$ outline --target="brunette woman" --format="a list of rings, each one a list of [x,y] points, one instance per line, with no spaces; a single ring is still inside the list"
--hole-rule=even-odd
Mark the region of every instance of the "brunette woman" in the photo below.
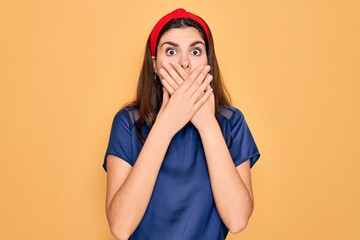
[[[138,83],[136,100],[119,111],[114,119],[103,166],[107,172],[107,188],[106,211],[111,231],[117,239],[149,240],[172,239],[194,239],[216,240],[225,239],[229,230],[233,233],[240,232],[246,227],[254,206],[250,169],[258,159],[260,154],[242,113],[230,104],[229,98],[222,81],[214,49],[214,41],[209,27],[202,18],[183,9],[177,9],[160,19],[151,32],[146,45],[145,55]]]

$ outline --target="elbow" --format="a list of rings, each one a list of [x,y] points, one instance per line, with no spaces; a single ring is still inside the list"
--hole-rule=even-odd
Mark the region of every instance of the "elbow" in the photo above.
[[[228,227],[229,231],[233,234],[236,234],[244,230],[247,226],[251,215],[252,215],[254,203],[252,199],[251,206],[247,212],[246,214],[243,210],[239,215],[235,216],[233,215],[231,219],[232,219],[229,223]]]
[[[118,225],[114,224],[110,224],[110,230],[113,236],[118,240],[128,240],[130,236],[130,234],[126,231],[118,227]]]
[[[109,226],[111,234],[118,240],[128,240],[132,234],[127,227],[122,224],[123,221],[114,215],[114,214],[111,210],[110,206],[106,208],[106,213]]]
[[[242,231],[247,227],[248,223],[248,219],[247,218],[245,219],[246,218],[242,219],[232,222],[234,223],[229,224],[228,228],[229,230],[232,234],[236,234]]]

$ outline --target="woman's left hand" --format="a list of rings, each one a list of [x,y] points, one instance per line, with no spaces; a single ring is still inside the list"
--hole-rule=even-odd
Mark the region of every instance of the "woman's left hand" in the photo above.
[[[160,69],[159,73],[161,74],[161,78],[166,81],[163,81],[163,85],[168,92],[172,95],[183,82],[189,77],[189,73],[188,73],[177,63],[173,62],[169,63],[165,62],[163,64],[163,69]],[[215,118],[215,103],[214,94],[212,93],[210,97],[196,113],[192,118],[191,121],[195,127],[199,130],[206,127],[206,124],[212,117]],[[206,90],[211,87],[209,85]]]

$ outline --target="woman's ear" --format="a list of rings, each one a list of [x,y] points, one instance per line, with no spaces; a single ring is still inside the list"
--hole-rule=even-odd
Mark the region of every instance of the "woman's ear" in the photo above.
[[[155,56],[150,57],[152,58],[152,62],[154,71],[157,75],[158,74],[157,67],[156,68],[156,63]]]

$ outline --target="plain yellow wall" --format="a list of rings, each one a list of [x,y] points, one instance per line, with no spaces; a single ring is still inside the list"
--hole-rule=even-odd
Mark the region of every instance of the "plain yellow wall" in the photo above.
[[[228,240],[235,239],[251,240],[360,239],[360,176],[359,172],[360,114],[360,0],[326,1],[315,0],[297,1],[214,1],[180,0],[126,1],[74,0],[52,1],[14,1],[0,2],[0,122],[0,184],[1,189],[0,208],[0,239],[113,239],[108,229],[104,209],[106,175],[101,166],[108,139],[112,118],[119,108],[133,97],[146,39],[152,27],[161,16],[178,7],[183,7],[203,17],[209,24],[213,32],[220,65],[235,106],[239,107],[245,115],[262,154],[261,158],[252,170],[255,199],[255,209],[247,229],[238,235],[229,235]]]

